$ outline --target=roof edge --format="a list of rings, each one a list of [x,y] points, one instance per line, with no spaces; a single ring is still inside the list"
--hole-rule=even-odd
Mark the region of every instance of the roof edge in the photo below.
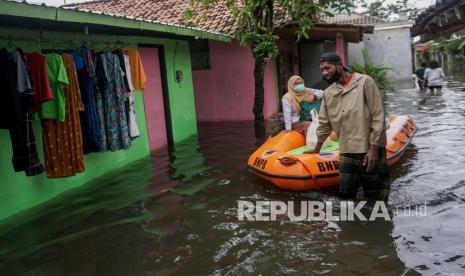
[[[68,7],[54,7],[41,4],[34,4],[24,1],[20,2],[12,0],[0,0],[0,15],[42,19],[51,21],[62,22],[72,22],[86,24],[92,24],[105,25],[111,27],[120,27],[131,29],[137,29],[143,31],[155,31],[177,35],[187,36],[229,42],[234,38],[224,34],[204,30],[197,28],[165,23],[157,21],[131,17],[120,14],[112,14]]]

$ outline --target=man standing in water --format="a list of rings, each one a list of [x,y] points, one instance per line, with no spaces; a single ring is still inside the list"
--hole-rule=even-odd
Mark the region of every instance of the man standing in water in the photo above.
[[[334,131],[338,137],[340,153],[339,162],[340,187],[338,196],[345,199],[352,199],[356,197],[359,184],[361,184],[366,197],[370,199],[381,199],[387,187],[388,174],[386,162],[385,143],[385,121],[382,96],[376,84],[372,78],[364,74],[350,73],[343,65],[339,56],[334,53],[324,53],[320,59],[320,69],[324,79],[331,85],[325,90],[319,114],[319,126],[317,130],[318,142],[315,148],[305,153],[319,153],[326,138]]]

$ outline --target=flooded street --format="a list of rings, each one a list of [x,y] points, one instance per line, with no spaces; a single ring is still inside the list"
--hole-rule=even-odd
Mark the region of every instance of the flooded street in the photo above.
[[[387,109],[389,114],[411,114],[419,129],[403,159],[391,169],[391,193],[389,201],[393,215],[393,221],[357,222],[328,222],[324,221],[294,222],[283,220],[272,222],[240,222],[237,218],[237,200],[327,200],[338,201],[332,193],[307,192],[302,194],[280,191],[248,172],[246,168],[247,157],[262,141],[255,141],[252,122],[216,124],[200,124],[199,137],[193,137],[169,150],[154,152],[152,156],[104,176],[45,204],[0,223],[0,275],[242,275],[246,274],[263,275],[343,275],[381,274],[386,275],[448,274],[463,275],[465,271],[465,232],[462,227],[465,219],[465,78],[462,68],[445,68],[447,84],[441,96],[412,89],[387,93]],[[427,216],[409,216],[404,211],[396,212],[395,207],[420,205],[426,203]]]
[[[428,274],[444,274],[463,275],[465,271],[465,233],[462,226],[465,221],[465,76],[463,76],[463,67],[445,67],[446,79],[446,88],[442,95],[433,95],[429,92],[421,94],[417,92],[402,91],[402,97],[397,97],[393,94],[389,95],[389,108],[390,112],[407,113],[412,114],[419,128],[411,148],[403,162],[390,172],[393,180],[390,201],[391,205],[405,205],[416,203],[426,202],[428,215],[424,217],[416,216],[396,216],[393,220],[394,229],[392,235],[395,241],[399,258],[409,267],[413,267]]]

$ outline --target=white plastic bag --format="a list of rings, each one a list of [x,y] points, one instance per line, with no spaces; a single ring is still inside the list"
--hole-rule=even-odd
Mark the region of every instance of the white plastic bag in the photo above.
[[[311,149],[315,148],[316,145],[318,141],[317,133],[317,129],[319,125],[318,114],[318,113],[315,108],[311,111],[312,121],[307,131],[306,141],[307,147]]]

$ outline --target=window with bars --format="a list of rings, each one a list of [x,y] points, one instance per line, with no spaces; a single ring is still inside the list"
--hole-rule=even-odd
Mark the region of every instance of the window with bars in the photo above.
[[[204,39],[198,39],[190,41],[189,42],[189,47],[190,51],[191,59],[192,70],[206,70],[211,69],[210,57],[209,44],[208,40]]]

